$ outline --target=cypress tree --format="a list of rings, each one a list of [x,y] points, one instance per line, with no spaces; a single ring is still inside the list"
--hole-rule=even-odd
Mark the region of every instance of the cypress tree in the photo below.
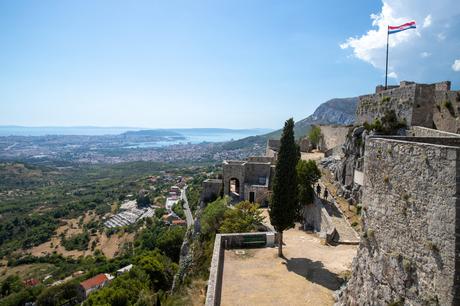
[[[298,188],[296,168],[298,162],[300,158],[300,151],[298,146],[295,141],[294,134],[294,122],[292,118],[285,122],[281,139],[276,166],[275,177],[273,183],[273,189],[270,205],[270,209],[269,213],[271,223],[279,235],[278,244],[278,256],[282,257],[283,231],[293,227],[296,215],[298,204]]]

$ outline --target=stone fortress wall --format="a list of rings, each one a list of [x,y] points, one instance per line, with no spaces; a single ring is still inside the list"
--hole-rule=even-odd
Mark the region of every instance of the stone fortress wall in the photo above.
[[[409,136],[418,137],[460,137],[460,134],[453,133],[447,132],[441,130],[437,130],[423,127],[416,126],[412,126],[407,132],[408,137]]]
[[[352,277],[339,300],[339,305],[366,305],[372,301],[373,305],[385,305],[398,302],[408,305],[460,305],[460,257],[460,203],[459,199],[460,185],[460,138],[408,137],[372,137],[367,139],[364,162],[363,217],[364,235],[352,268]]]
[[[446,81],[432,84],[420,84],[412,82],[402,81],[399,86],[392,86],[387,91],[378,86],[374,94],[360,96],[360,101],[356,112],[357,116],[356,124],[372,123],[376,118],[380,118],[389,110],[394,110],[400,120],[404,120],[408,126],[419,126],[437,129],[455,133],[460,132],[460,123],[457,119],[460,114],[459,110],[460,104],[460,91],[452,91],[450,82]]]
[[[329,125],[318,125],[321,131],[321,138],[319,146],[320,151],[325,152],[340,146],[344,144],[347,136],[350,131],[351,126]]]

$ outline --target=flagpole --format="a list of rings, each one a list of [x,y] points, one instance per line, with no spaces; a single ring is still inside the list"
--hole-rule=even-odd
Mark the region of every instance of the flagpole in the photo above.
[[[387,27],[387,37],[386,54],[386,64],[385,81],[385,91],[387,88],[387,84],[388,68],[388,58],[389,42],[389,27]]]

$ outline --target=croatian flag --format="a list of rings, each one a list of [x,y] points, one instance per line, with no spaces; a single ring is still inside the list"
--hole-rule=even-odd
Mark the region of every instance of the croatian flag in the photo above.
[[[388,26],[388,34],[392,34],[396,33],[410,29],[414,28],[414,29],[416,28],[416,24],[415,21],[410,21],[412,22],[409,22],[399,26]]]

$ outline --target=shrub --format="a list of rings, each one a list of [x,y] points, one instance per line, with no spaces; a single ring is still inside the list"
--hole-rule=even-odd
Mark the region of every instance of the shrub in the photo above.
[[[312,144],[313,145],[314,145],[316,149],[318,145],[321,137],[321,129],[317,126],[313,126],[310,131],[308,135],[308,138]]]
[[[220,232],[225,233],[232,233],[251,232],[256,231],[258,226],[262,224],[264,217],[260,214],[262,213],[257,204],[254,204],[247,201],[243,201],[236,205],[234,209],[230,209],[226,211],[224,216],[224,220],[220,228]]]
[[[381,134],[387,135],[391,135],[396,134],[397,131],[402,128],[406,128],[408,126],[404,120],[399,120],[394,110],[387,110],[384,115],[380,119],[378,118],[375,119],[372,124],[364,123],[365,130],[373,130]]]

